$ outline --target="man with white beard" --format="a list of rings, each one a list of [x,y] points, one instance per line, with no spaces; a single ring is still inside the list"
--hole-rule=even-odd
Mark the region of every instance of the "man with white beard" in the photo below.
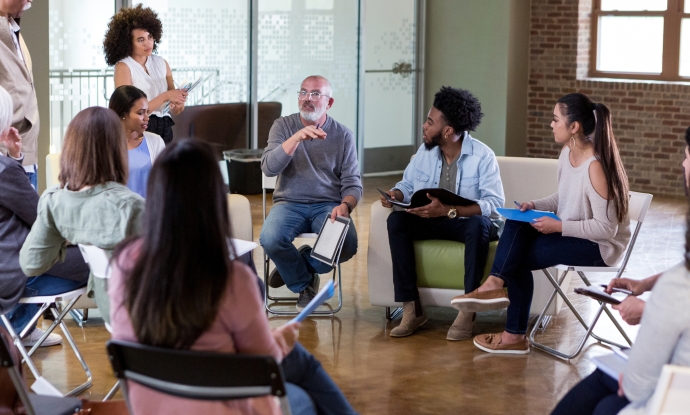
[[[269,286],[276,288],[286,284],[291,291],[299,294],[297,309],[302,310],[319,290],[319,274],[328,273],[333,268],[311,257],[311,247],[305,245],[296,250],[292,242],[299,233],[318,233],[326,218],[333,220],[337,216],[349,217],[362,195],[362,189],[354,137],[350,130],[327,115],[334,102],[330,81],[321,76],[309,76],[302,82],[298,97],[299,112],[276,120],[270,130],[268,144],[262,156],[261,165],[263,171],[268,177],[278,176],[273,196],[273,206],[263,226],[260,237],[261,245],[276,266],[269,276]],[[341,251],[340,262],[349,260],[357,252],[357,238],[354,224],[351,223]]]

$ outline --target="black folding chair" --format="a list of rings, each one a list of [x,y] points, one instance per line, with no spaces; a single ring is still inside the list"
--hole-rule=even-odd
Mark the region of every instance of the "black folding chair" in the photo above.
[[[115,375],[120,380],[120,384],[131,414],[135,415],[129,402],[127,380],[133,381],[144,386],[166,394],[189,399],[206,400],[229,400],[250,398],[271,395],[279,398],[282,411],[286,415],[291,414],[287,400],[284,377],[280,366],[272,356],[231,354],[168,349],[115,340],[109,340],[106,346]]]
[[[82,400],[72,397],[58,397],[37,395],[29,392],[22,375],[19,371],[12,357],[10,350],[13,346],[6,341],[5,336],[0,334],[0,366],[6,368],[22,403],[23,404],[27,415],[64,415],[73,414],[79,411],[82,407]]]

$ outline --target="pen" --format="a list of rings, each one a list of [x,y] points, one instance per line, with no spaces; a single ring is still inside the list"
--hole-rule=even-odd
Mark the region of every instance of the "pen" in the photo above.
[[[320,126],[318,123],[316,126],[317,131],[318,130]],[[313,141],[313,137],[312,136],[310,141]]]
[[[632,291],[628,290],[614,287],[613,286],[612,291],[615,292],[630,295],[637,295]],[[600,284],[601,287],[606,288],[607,288],[607,285],[605,284]]]
[[[518,209],[521,209],[521,204],[518,202],[514,200],[514,202]]]

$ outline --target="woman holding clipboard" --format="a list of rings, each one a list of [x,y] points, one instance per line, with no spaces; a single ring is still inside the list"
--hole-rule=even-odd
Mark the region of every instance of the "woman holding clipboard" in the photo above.
[[[149,99],[150,111],[150,118],[147,130],[161,136],[166,145],[173,140],[172,127],[174,123],[170,113],[177,114],[182,113],[187,97],[187,91],[176,89],[169,64],[161,57],[153,54],[161,40],[162,34],[162,24],[154,11],[139,4],[132,8],[123,8],[110,20],[103,44],[106,62],[110,66],[114,66],[114,78],[115,88],[125,85],[132,85],[143,91]],[[169,111],[164,113],[163,109],[168,101],[170,102]]]
[[[531,222],[507,221],[500,239],[490,276],[477,290],[454,298],[451,303],[454,308],[463,311],[482,311],[508,308],[506,329],[501,333],[479,335],[474,338],[475,346],[490,353],[525,354],[530,351],[526,333],[533,292],[532,271],[560,264],[583,266],[603,266],[616,264],[622,255],[630,238],[628,210],[628,181],[612,131],[610,112],[605,105],[593,102],[584,94],[572,93],[560,98],[555,106],[551,126],[556,142],[563,145],[558,164],[558,192],[545,198],[520,204],[520,210],[536,209],[555,212],[561,220],[548,217],[539,218]],[[503,288],[508,287],[507,296]]]
[[[225,189],[212,148],[201,140],[183,139],[170,144],[160,155],[153,166],[148,184],[147,206],[141,236],[122,243],[114,253],[109,292],[112,304],[111,319],[113,338],[160,347],[234,353],[270,355],[280,362],[287,381],[287,395],[293,414],[355,414],[348,402],[318,361],[297,342],[299,323],[286,324],[273,330],[269,328],[255,274],[238,260],[232,260],[233,254]],[[205,401],[181,398],[163,394],[134,383],[129,388],[132,409],[137,413],[191,414],[195,413],[254,414],[276,414],[281,411],[272,397],[225,401]]]

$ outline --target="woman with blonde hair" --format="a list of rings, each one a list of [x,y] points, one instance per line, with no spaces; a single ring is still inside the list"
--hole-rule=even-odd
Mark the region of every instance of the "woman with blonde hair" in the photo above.
[[[140,229],[144,206],[144,199],[126,187],[128,175],[126,142],[122,125],[113,111],[100,107],[91,107],[79,112],[70,123],[65,134],[60,161],[59,186],[46,190],[40,198],[38,206],[38,216],[20,252],[20,265],[26,275],[40,275],[64,257],[68,245],[84,244],[96,246],[110,254],[117,244],[129,236],[136,235]],[[109,302],[107,294],[107,280],[89,278],[89,296],[94,296],[104,320],[109,321]]]

